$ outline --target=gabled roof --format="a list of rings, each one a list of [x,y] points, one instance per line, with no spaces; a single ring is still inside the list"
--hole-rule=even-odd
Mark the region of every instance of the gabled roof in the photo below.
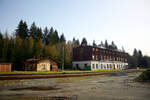
[[[58,61],[53,58],[49,56],[50,57],[41,57],[37,59],[35,58],[31,58],[26,60],[25,63],[28,62],[37,62],[41,60],[48,59],[53,61],[57,63],[58,65]]]

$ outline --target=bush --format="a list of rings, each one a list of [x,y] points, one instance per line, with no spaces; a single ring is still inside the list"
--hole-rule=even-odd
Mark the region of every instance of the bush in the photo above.
[[[142,82],[150,82],[150,69],[148,69],[141,74],[141,75],[136,78],[135,77],[135,81]]]

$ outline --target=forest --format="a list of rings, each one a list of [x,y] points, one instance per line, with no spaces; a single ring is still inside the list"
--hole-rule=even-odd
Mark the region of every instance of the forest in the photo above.
[[[63,60],[63,53],[64,55],[64,65],[65,69],[72,69],[72,52],[73,48],[77,47],[81,45],[88,45],[88,41],[84,37],[81,42],[81,44],[79,40],[74,37],[72,41],[67,41],[64,35],[64,33],[60,34],[57,30],[52,27],[48,28],[49,27],[45,27],[43,30],[41,27],[36,26],[35,22],[34,21],[30,27],[29,28],[26,22],[26,21],[21,20],[17,26],[17,27],[11,35],[6,31],[5,33],[1,33],[0,31],[0,62],[3,63],[12,63],[13,65],[13,70],[23,70],[22,67],[26,59],[33,58],[37,58],[50,56],[57,60],[59,63],[59,68],[61,68]],[[129,66],[130,68],[134,68],[138,67],[145,68],[150,67],[150,57],[142,54],[142,51],[135,48],[132,55],[129,54],[128,57]],[[104,44],[103,41],[98,45],[93,40],[93,46],[97,46],[102,45],[106,48],[111,49],[117,50],[118,49],[116,44],[112,41],[109,45],[106,39]],[[122,48],[122,51],[125,52],[124,48]],[[63,47],[64,49],[64,54],[63,51]]]

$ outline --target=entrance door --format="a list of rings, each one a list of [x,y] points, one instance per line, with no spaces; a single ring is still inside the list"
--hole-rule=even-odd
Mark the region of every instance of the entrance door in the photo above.
[[[50,65],[50,70],[52,70],[52,65]]]

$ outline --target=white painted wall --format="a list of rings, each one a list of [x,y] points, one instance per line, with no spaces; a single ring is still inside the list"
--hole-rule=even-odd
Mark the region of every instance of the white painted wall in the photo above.
[[[81,68],[79,69],[84,69],[86,63],[88,67],[89,66],[91,65],[91,61],[74,61],[73,63],[73,67],[76,68],[76,64],[79,64],[77,65]]]
[[[50,71],[50,61],[42,61],[38,63],[37,66],[37,71]]]
[[[77,61],[73,62],[73,67],[76,68],[76,64],[79,64],[77,65],[81,68],[79,69],[84,69],[85,65],[86,64],[88,65],[86,66],[91,66],[91,70],[104,70],[119,69],[127,69],[126,65],[127,67],[128,65],[128,63],[121,62],[117,62],[103,61]]]

